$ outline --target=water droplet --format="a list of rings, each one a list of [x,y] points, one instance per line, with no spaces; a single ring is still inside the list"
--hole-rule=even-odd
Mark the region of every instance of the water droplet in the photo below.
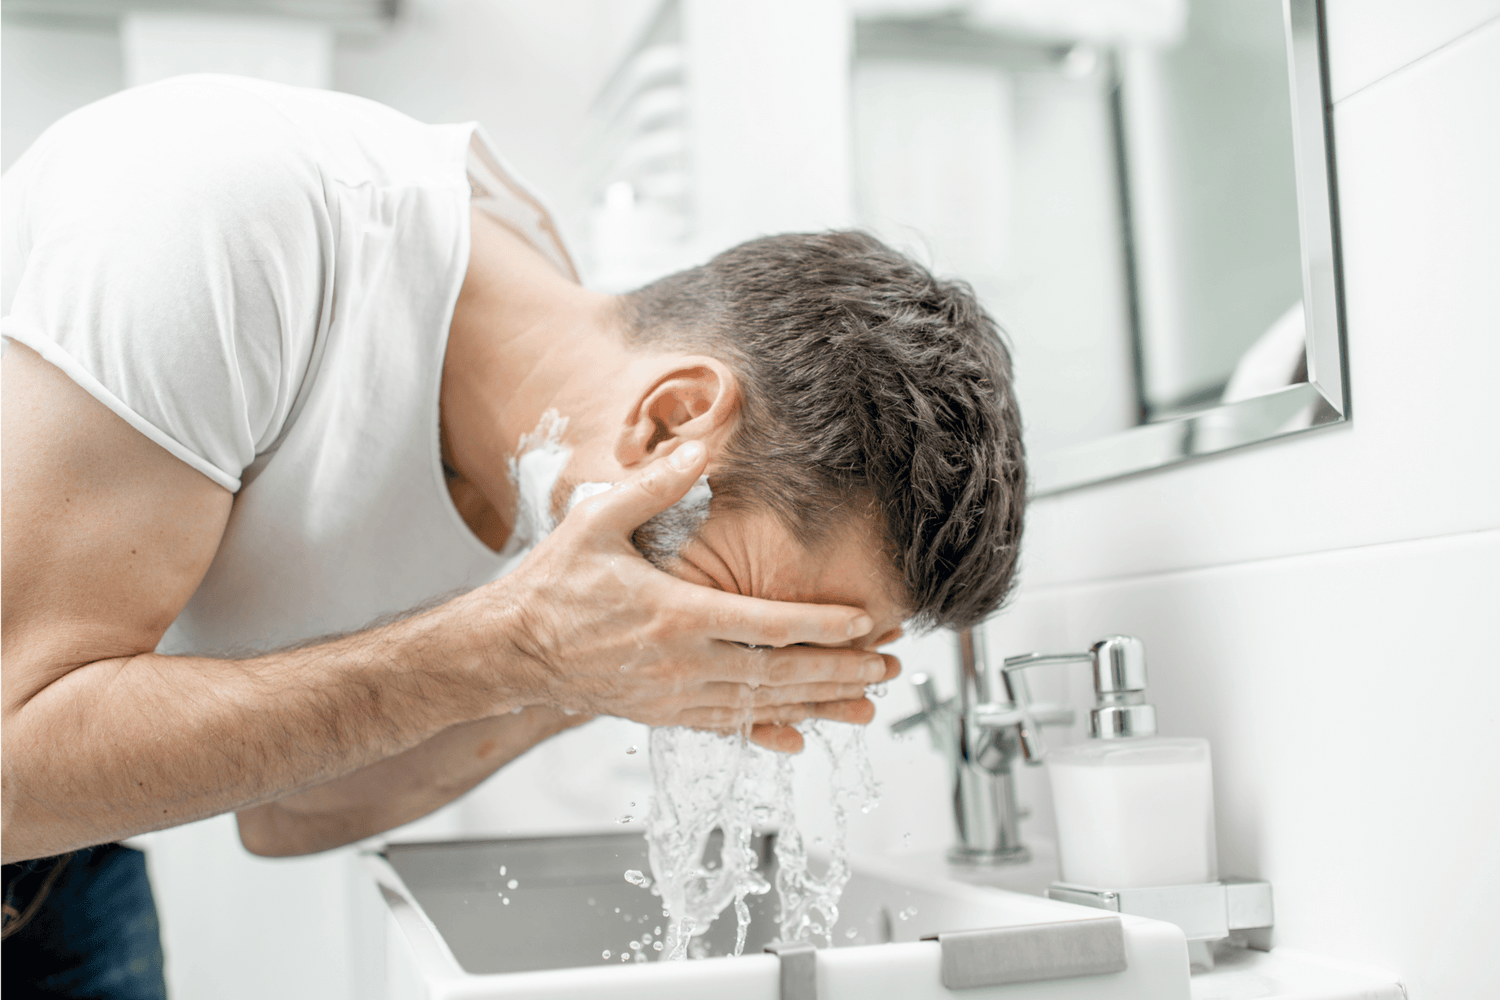
[[[518,884],[519,884],[517,879],[511,878],[507,884],[507,888],[514,890],[514,889],[518,888]]]
[[[638,752],[638,748],[633,745],[626,749],[625,753],[628,755],[632,755]]]
[[[510,902],[509,897],[502,897],[502,904],[508,906]]]
[[[609,949],[605,949],[602,953],[602,959],[606,960],[610,959],[611,955],[611,951]]]
[[[642,947],[642,942],[638,940],[632,940],[629,944],[630,949],[634,951],[639,951]]]
[[[849,928],[845,933],[845,938],[848,940],[852,940],[857,937],[858,933],[857,928]]]
[[[620,958],[622,962],[626,962],[630,961],[630,954],[622,952]]]
[[[616,907],[615,909],[614,907],[614,913],[618,914],[621,912],[620,908]]]
[[[660,937],[662,930],[660,924],[653,929],[653,934]]]
[[[629,824],[634,818],[632,814],[626,814],[616,819],[616,824]]]
[[[650,879],[643,875],[641,871],[632,869],[625,872],[624,877],[626,881],[638,886],[645,887],[650,884]],[[619,912],[617,908],[616,912]]]
[[[502,876],[506,875],[507,871],[506,866],[502,865],[499,868],[499,874]]]
[[[659,952],[663,950],[663,944],[660,940],[653,942],[652,946],[653,950]]]
[[[898,914],[899,919],[905,921],[918,914],[918,910],[914,907],[910,907],[900,911]]]

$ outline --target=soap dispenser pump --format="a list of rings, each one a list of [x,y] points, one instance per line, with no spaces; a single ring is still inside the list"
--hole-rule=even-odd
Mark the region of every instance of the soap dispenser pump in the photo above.
[[[1085,654],[1028,654],[1007,658],[1002,673],[1007,696],[1023,713],[1019,740],[1030,763],[1048,762],[1056,818],[1062,882],[1119,889],[1214,882],[1217,871],[1210,748],[1206,739],[1158,736],[1155,707],[1145,702],[1146,672],[1144,645],[1138,638],[1116,635],[1100,640]],[[1090,714],[1090,736],[1084,742],[1047,753],[1038,727],[1030,722],[1021,670],[1038,666],[1080,662],[1092,663],[1096,703]]]

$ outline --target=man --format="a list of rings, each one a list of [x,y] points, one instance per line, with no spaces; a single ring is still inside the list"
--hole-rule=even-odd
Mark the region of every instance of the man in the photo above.
[[[802,745],[793,723],[812,717],[869,722],[864,687],[900,669],[876,650],[907,622],[967,626],[998,607],[1013,576],[1025,481],[1005,349],[972,296],[859,233],[780,237],[751,242],[621,299],[581,288],[548,218],[471,126],[427,127],[360,99],[220,77],[189,77],[116,95],[54,125],[6,176],[4,424],[4,856],[34,882],[59,869],[40,860],[232,810],[248,849],[277,856],[322,851],[406,823],[453,799],[544,738],[595,714],[734,731],[788,752]],[[714,496],[707,521],[685,539],[661,516],[706,472]],[[583,483],[616,484],[580,502],[547,534]],[[550,475],[520,476],[528,451],[549,458]],[[72,901],[105,876],[82,875]],[[92,958],[69,955],[76,981]]]

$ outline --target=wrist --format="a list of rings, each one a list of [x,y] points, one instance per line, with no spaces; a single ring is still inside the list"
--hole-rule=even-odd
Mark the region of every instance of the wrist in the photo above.
[[[444,673],[446,685],[458,698],[462,722],[496,716],[532,707],[551,707],[549,673],[534,641],[527,614],[502,579],[463,594],[423,615],[423,645],[435,651],[436,668]]]

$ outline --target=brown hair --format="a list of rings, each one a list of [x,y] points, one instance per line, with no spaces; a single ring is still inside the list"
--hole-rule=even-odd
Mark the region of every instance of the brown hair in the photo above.
[[[1012,387],[1010,357],[1000,331],[965,282],[938,280],[928,270],[864,232],[831,232],[763,237],[727,250],[701,266],[669,276],[625,296],[623,308],[628,343],[700,350],[730,363],[741,383],[743,412],[713,481],[716,505],[769,508],[803,544],[813,547],[854,514],[875,513],[902,597],[917,626],[969,627],[1001,607],[1014,579],[1022,527],[1026,478],[1018,409]]]

